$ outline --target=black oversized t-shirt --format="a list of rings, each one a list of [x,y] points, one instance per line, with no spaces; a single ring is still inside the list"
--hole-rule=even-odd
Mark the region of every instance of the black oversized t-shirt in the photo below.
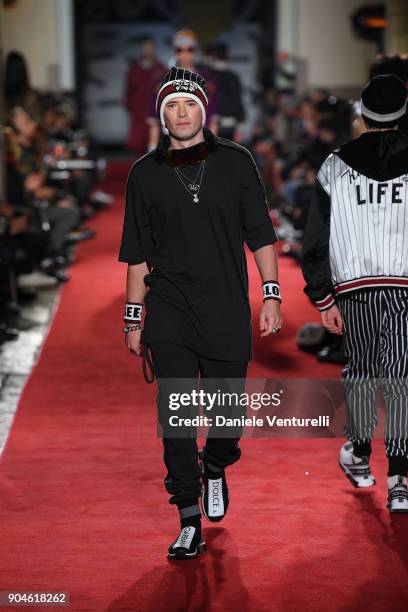
[[[248,278],[244,242],[252,252],[278,240],[269,216],[264,187],[252,157],[248,150],[228,140],[215,137],[207,128],[204,135],[210,147],[205,159],[205,169],[197,203],[182,184],[174,169],[159,153],[159,148],[136,161],[128,176],[125,213],[118,261],[136,264],[146,261],[150,271],[144,280],[149,289],[145,297],[146,314],[142,338],[145,344],[156,341],[172,342],[188,346],[203,356],[221,360],[246,361],[252,359],[252,336],[251,315],[248,297]],[[196,176],[199,166],[189,163],[178,167],[186,176]]]

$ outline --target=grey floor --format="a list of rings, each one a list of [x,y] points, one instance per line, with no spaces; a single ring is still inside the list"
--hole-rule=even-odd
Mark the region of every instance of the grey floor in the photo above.
[[[9,434],[20,397],[27,379],[39,355],[53,315],[58,304],[59,296],[59,286],[40,290],[37,298],[33,304],[22,307],[22,316],[35,322],[36,326],[27,331],[21,331],[17,339],[0,345],[0,456],[3,451]]]

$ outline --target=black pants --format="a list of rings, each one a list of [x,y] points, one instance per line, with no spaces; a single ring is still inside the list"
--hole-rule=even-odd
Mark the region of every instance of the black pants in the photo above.
[[[195,379],[200,373],[200,379],[210,378],[211,385],[215,384],[219,388],[225,386],[225,379],[240,379],[244,382],[235,381],[234,390],[238,389],[237,384],[244,390],[248,362],[215,360],[202,357],[186,346],[162,342],[148,343],[157,378],[158,386],[158,412],[160,424],[166,423],[170,414],[168,398],[168,386],[166,380],[166,385],[160,379],[177,379],[177,390],[180,391],[180,379]],[[164,482],[167,492],[171,495],[170,503],[182,506],[194,499],[198,498],[201,493],[200,470],[198,462],[198,451],[195,433],[190,430],[187,437],[171,437],[166,434],[166,426],[163,430],[164,461],[167,469],[167,474]],[[236,428],[236,437],[215,437],[208,435],[204,449],[204,454],[206,462],[218,468],[224,468],[236,462],[240,457],[239,436],[243,429]],[[219,381],[219,386],[215,379]]]
[[[402,460],[406,465],[408,453],[408,289],[385,288],[377,290],[363,290],[347,295],[340,296],[337,301],[343,318],[347,364],[343,372],[345,380],[345,391],[348,420],[345,430],[346,435],[356,447],[363,446],[365,455],[378,421],[375,406],[377,388],[382,385],[387,414],[385,430],[385,444],[388,457]]]

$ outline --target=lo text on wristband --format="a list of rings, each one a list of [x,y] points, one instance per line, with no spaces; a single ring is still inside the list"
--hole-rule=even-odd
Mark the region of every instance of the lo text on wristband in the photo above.
[[[279,301],[281,303],[282,301],[279,283],[276,281],[266,281],[262,284],[263,296],[263,301],[271,299]]]

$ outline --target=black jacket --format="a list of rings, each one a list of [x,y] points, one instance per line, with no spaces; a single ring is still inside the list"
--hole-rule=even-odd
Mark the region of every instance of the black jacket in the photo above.
[[[392,244],[399,240],[403,241],[408,230],[399,218],[401,207],[408,207],[405,182],[408,178],[408,136],[398,130],[368,132],[340,147],[325,159],[318,173],[306,227],[301,257],[302,270],[306,283],[305,292],[320,311],[332,307],[336,295],[368,287],[390,285],[393,278],[398,285],[404,282],[395,277],[406,277],[403,251]],[[380,261],[378,252],[385,249],[383,241],[387,243],[387,257]],[[377,201],[377,190],[380,185],[380,194]],[[388,188],[389,196],[384,196]],[[387,206],[391,220],[387,215]],[[381,226],[381,235],[377,230]]]

